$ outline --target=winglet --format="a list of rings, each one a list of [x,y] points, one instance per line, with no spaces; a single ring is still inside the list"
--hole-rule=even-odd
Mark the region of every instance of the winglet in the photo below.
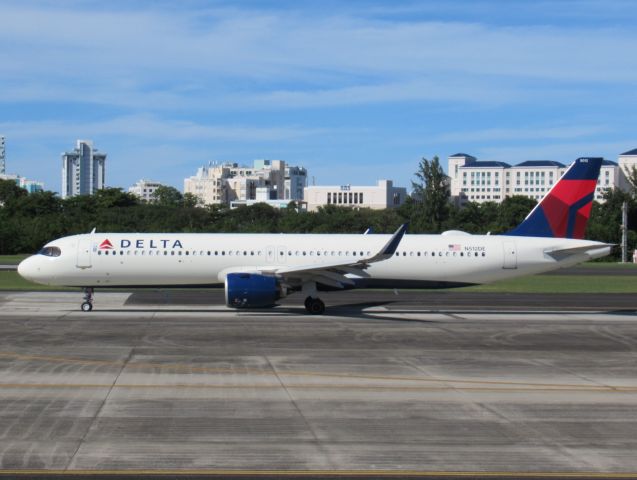
[[[381,250],[375,256],[366,261],[371,262],[389,258],[393,256],[398,246],[406,232],[408,227],[408,222],[400,226]]]
[[[368,227],[364,232],[363,235],[365,235],[373,233],[373,229],[372,227]]]

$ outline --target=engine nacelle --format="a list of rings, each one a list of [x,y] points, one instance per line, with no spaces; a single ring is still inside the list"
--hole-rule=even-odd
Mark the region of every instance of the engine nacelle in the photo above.
[[[271,276],[249,273],[231,273],[226,276],[225,283],[226,306],[234,308],[253,308],[272,307],[278,299],[282,297],[280,286],[276,278]]]

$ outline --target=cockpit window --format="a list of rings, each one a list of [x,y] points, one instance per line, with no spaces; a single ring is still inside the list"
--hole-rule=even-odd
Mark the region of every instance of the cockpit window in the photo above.
[[[60,248],[56,247],[52,246],[54,247],[45,247],[41,249],[38,253],[45,256],[52,257],[58,257],[62,254]]]

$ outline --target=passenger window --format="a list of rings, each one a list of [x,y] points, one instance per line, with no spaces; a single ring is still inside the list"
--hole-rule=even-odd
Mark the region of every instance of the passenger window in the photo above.
[[[474,256],[477,257],[478,257],[478,251],[477,253],[476,251]]]
[[[421,256],[421,252],[419,252],[421,251],[417,252],[417,256],[421,257],[419,256]]]
[[[396,251],[395,256],[400,256],[400,254],[401,253],[397,252]]]
[[[187,251],[184,253],[188,256],[189,255],[189,251]],[[194,255],[196,252],[193,252]]]
[[[164,256],[167,256],[168,255],[168,251],[164,251]]]
[[[178,254],[180,257],[182,255],[182,251],[179,251]]]
[[[99,251],[97,253],[98,255],[102,255],[100,254],[103,252]]]
[[[407,256],[407,252],[403,252],[403,256]]]
[[[174,256],[175,255],[175,251],[171,251],[171,255]]]
[[[225,256],[225,251],[221,251],[221,255],[224,256]]]
[[[486,256],[486,252],[482,252],[482,257],[485,257]]]

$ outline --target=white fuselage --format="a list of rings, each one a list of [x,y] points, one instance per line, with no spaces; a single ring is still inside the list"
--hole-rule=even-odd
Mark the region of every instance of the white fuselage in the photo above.
[[[49,285],[91,287],[139,286],[204,286],[224,283],[226,273],[259,271],[265,268],[281,266],[308,266],[350,259],[355,260],[375,254],[389,239],[391,235],[313,234],[150,234],[94,233],[61,238],[49,243],[46,247],[58,247],[58,256],[33,255],[19,265],[19,274],[30,280]],[[507,236],[471,235],[453,232],[440,235],[405,235],[392,258],[371,264],[361,274],[349,273],[357,286],[436,287],[488,283],[503,279],[548,271],[607,255],[610,249],[606,244],[585,240]],[[546,253],[564,249],[578,249],[577,253],[558,259]]]

